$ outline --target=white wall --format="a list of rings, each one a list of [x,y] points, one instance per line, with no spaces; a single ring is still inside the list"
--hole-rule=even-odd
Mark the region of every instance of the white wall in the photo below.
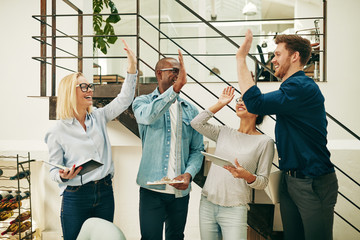
[[[48,100],[44,98],[31,98],[27,96],[38,96],[40,92],[39,79],[40,63],[30,58],[40,55],[39,43],[30,37],[34,35],[39,35],[40,24],[30,16],[40,13],[39,0],[14,0],[12,1],[0,1],[0,8],[2,13],[0,17],[2,23],[2,36],[0,40],[2,51],[0,60],[1,78],[1,86],[0,91],[2,112],[0,120],[0,151],[16,153],[26,151],[42,154],[33,154],[41,160],[45,160],[46,147],[43,141],[44,134],[54,122],[48,120]],[[360,115],[358,108],[360,84],[357,75],[358,62],[357,57],[359,51],[357,47],[360,36],[360,29],[356,26],[360,19],[356,10],[360,9],[360,1],[354,0],[345,0],[341,1],[328,1],[328,33],[327,44],[328,56],[327,83],[319,83],[326,98],[326,105],[327,111],[355,132],[360,134],[360,126],[358,122]],[[115,221],[130,239],[139,239],[137,207],[138,195],[135,180],[138,165],[140,160],[139,147],[139,141],[116,122],[112,122],[109,126],[109,134],[114,145],[113,150],[114,159],[118,169],[115,180],[115,186],[117,193],[117,217]],[[186,239],[198,239],[197,223],[198,201],[200,189],[194,188],[190,202],[189,218],[186,231]],[[340,152],[333,151],[333,161],[354,170],[358,169],[359,152]],[[353,231],[344,225],[341,219],[337,218],[335,222],[339,227],[335,229],[335,239],[354,239]],[[199,96],[200,102],[205,106],[209,106],[215,99],[198,90],[197,86],[190,84],[184,90],[194,96]],[[46,188],[50,189],[46,196],[46,200],[37,199],[39,204],[34,206],[56,214],[56,208],[46,207],[50,196],[56,194],[56,185],[46,182]],[[353,139],[342,130],[329,123],[329,140]],[[351,199],[356,201],[360,196],[358,188],[348,188],[352,184],[345,182],[341,190],[354,194]],[[59,225],[54,226],[51,222],[58,216],[52,216],[48,219],[40,219],[49,231],[59,231]],[[224,109],[224,121],[234,127],[238,127],[238,122],[233,120],[231,113]],[[264,83],[259,86],[265,91],[278,88],[278,83]],[[273,135],[273,124],[270,122],[264,125],[265,133]],[[216,83],[207,85],[216,92],[225,85]],[[360,220],[356,219],[354,223],[359,229]],[[39,173],[41,178],[45,178],[46,171]],[[346,205],[340,211],[352,209]],[[352,213],[344,212],[350,218]],[[339,203],[344,201],[339,196]],[[59,70],[59,74],[66,73]],[[344,147],[349,146],[346,141]],[[234,68],[233,75],[237,74]],[[128,184],[123,184],[125,180]]]

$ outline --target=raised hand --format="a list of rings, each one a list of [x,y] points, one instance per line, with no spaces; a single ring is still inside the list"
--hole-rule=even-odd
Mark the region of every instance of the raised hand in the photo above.
[[[122,43],[123,42],[125,46],[124,50],[126,51],[127,55],[128,63],[128,67],[127,72],[131,74],[135,74],[136,72],[136,57],[132,50],[130,49],[125,40],[122,39]]]
[[[245,59],[248,54],[250,50],[253,38],[253,35],[250,29],[248,29],[245,35],[245,39],[243,43],[239,48],[236,54],[236,59]]]
[[[246,60],[246,56],[247,56],[250,50],[253,38],[252,32],[248,29],[245,35],[245,39],[243,43],[238,50],[236,54],[237,70],[238,81],[240,89],[243,95],[251,86],[255,85],[252,76],[247,66]]]
[[[229,87],[224,88],[221,95],[219,97],[218,101],[220,104],[225,106],[226,105],[230,103],[234,97],[234,88],[231,86],[227,86]]]
[[[180,50],[178,50],[179,55],[178,57],[180,65],[179,73],[176,81],[173,85],[173,90],[178,93],[179,93],[181,89],[187,82],[187,76],[184,64],[183,57],[183,56]]]
[[[229,103],[230,103],[234,96],[234,88],[230,86],[229,86],[225,88],[224,89],[219,97],[218,102],[210,107],[209,106],[209,111],[210,111],[215,114],[216,113],[225,106]]]

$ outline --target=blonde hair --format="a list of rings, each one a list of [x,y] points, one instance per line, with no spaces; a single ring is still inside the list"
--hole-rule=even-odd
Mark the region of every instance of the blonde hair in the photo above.
[[[77,105],[76,89],[76,85],[78,84],[77,80],[79,77],[83,77],[83,73],[78,72],[66,76],[62,79],[59,85],[58,92],[57,101],[56,114],[56,118],[59,119],[70,119],[75,117],[75,114],[78,114]],[[90,113],[92,112],[92,106],[87,107],[87,112]]]

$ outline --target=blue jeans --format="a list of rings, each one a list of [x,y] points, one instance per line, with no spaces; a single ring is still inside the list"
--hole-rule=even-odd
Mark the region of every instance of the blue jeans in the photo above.
[[[149,190],[144,188],[140,188],[140,207],[139,212],[140,216],[141,240],[161,240],[163,233],[163,226],[165,222],[165,239],[170,240],[180,240],[184,239],[184,229],[185,227],[188,209],[189,195],[176,199],[174,194],[161,193]]]
[[[77,186],[69,186],[64,190],[61,209],[61,222],[64,240],[75,240],[77,237],[83,224],[88,218],[95,217],[101,218],[112,222],[114,215],[114,199],[111,176],[110,175],[98,181],[93,181],[83,185]]]
[[[202,195],[201,198],[199,211],[200,225],[200,229],[201,239],[206,240],[235,240],[247,240],[247,206],[225,207],[211,203],[206,197]]]

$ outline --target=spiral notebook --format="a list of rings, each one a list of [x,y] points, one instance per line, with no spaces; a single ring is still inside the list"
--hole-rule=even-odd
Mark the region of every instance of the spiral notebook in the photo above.
[[[103,165],[103,163],[98,162],[92,159],[88,159],[76,167],[75,169],[76,171],[79,167],[83,167],[81,171],[80,171],[78,175],[83,175],[94,170],[95,169]],[[62,165],[52,163],[47,161],[42,161],[50,165],[58,168],[66,170],[64,169],[68,168],[69,170],[69,168]]]

